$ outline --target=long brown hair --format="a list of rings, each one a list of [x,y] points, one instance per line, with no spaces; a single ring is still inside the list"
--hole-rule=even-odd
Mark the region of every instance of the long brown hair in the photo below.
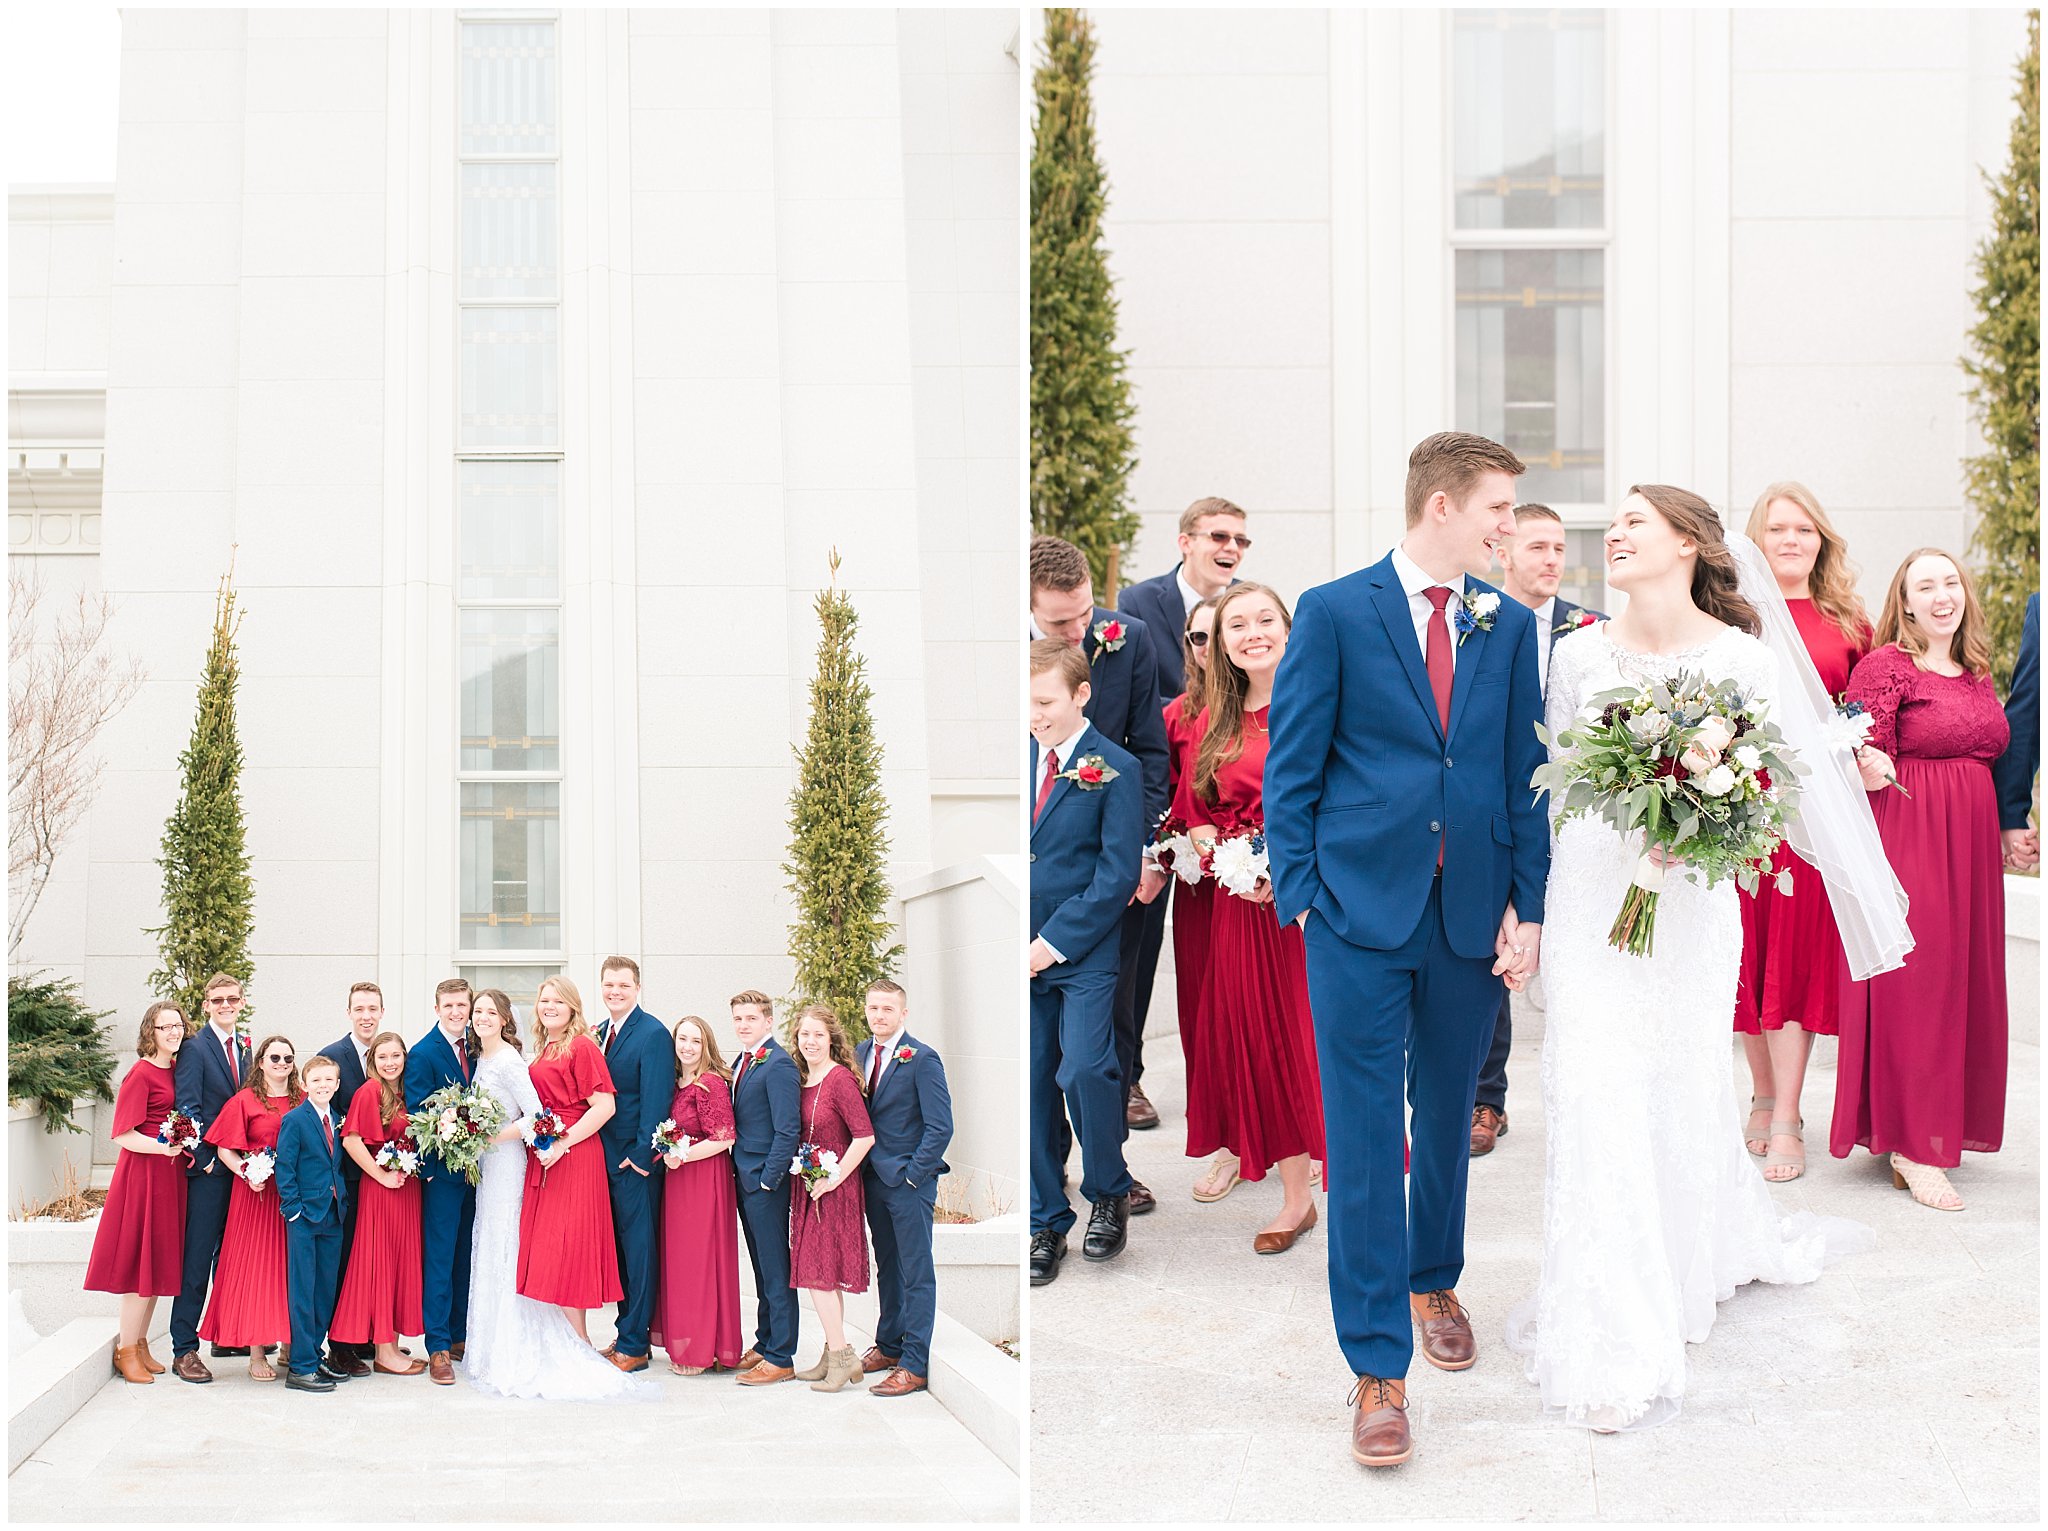
[[[1204,686],[1204,703],[1210,719],[1196,752],[1193,782],[1196,792],[1205,799],[1213,799],[1219,768],[1241,754],[1249,675],[1228,656],[1223,635],[1227,606],[1244,595],[1262,594],[1270,598],[1278,609],[1286,629],[1291,633],[1291,615],[1285,601],[1269,586],[1255,582],[1243,582],[1229,587],[1218,599]]]
[[[160,1013],[167,1010],[177,1015],[186,1028],[188,1041],[191,1035],[190,1019],[176,1002],[165,1000],[154,1001],[144,1012],[138,1036],[137,1053],[138,1058],[155,1060],[160,1051],[155,1035],[155,1023]]]
[[[368,1045],[365,1058],[369,1073],[369,1081],[377,1084],[379,1091],[379,1120],[386,1127],[404,1107],[404,1093],[405,1079],[403,1066],[395,1080],[385,1080],[377,1071],[377,1052],[387,1041],[398,1045],[402,1062],[408,1052],[403,1036],[395,1032],[385,1031],[377,1034]]]
[[[248,1075],[243,1084],[266,1110],[271,1110],[271,1098],[266,1091],[262,1065],[265,1055],[273,1043],[283,1043],[295,1053],[295,1044],[286,1036],[274,1034],[266,1037],[252,1052]],[[288,1078],[284,1109],[295,1107],[305,1097],[298,1068],[294,1067]]]
[[[1214,611],[1230,588],[1226,586],[1226,591],[1200,600],[1188,610],[1184,623],[1182,641],[1184,672],[1184,690],[1180,700],[1181,721],[1191,722],[1197,717],[1204,703],[1203,693],[1208,666],[1197,662],[1197,649],[1191,640],[1196,615],[1205,610]],[[1213,651],[1216,641],[1213,627],[1208,642]]]
[[[1812,605],[1833,624],[1852,645],[1860,649],[1868,639],[1870,625],[1867,610],[1854,585],[1858,569],[1849,559],[1845,542],[1811,490],[1796,481],[1780,481],[1767,486],[1756,499],[1745,530],[1751,541],[1763,545],[1772,501],[1785,498],[1801,508],[1820,536],[1820,547],[1808,581]]]
[[[523,1055],[523,1044],[517,1032],[512,1004],[504,991],[492,988],[475,992],[472,997],[472,1021],[467,1029],[465,1041],[474,1045],[471,1049],[474,1056],[481,1057],[481,1043],[474,1029],[474,1007],[476,1002],[487,998],[491,1000],[501,1020],[501,1037],[517,1053]]]
[[[550,1058],[566,1052],[578,1035],[587,1037],[591,1034],[579,992],[573,981],[562,975],[554,975],[542,981],[536,992],[536,1029],[541,1041],[537,1051],[537,1058]],[[546,1025],[539,1019],[538,1000],[550,987],[554,987],[570,1008],[570,1018],[559,1041],[549,1040]]]
[[[1969,673],[1982,677],[1991,675],[1988,623],[1965,563],[1940,548],[1922,547],[1907,554],[1889,583],[1874,640],[1875,647],[1893,643],[1917,660],[1928,652],[1929,637],[1909,616],[1905,602],[1906,576],[1913,563],[1923,557],[1941,557],[1958,571],[1964,594],[1964,617],[1949,643],[1951,657]]]
[[[696,1026],[701,1042],[702,1052],[696,1080],[700,1080],[706,1075],[714,1075],[726,1081],[730,1086],[732,1076],[730,1066],[726,1064],[711,1028],[703,1018],[689,1014],[678,1020],[672,1030],[672,1040],[680,1040],[682,1027],[687,1024]],[[684,1083],[681,1060],[676,1058],[676,1077],[679,1084]]]
[[[1761,630],[1761,619],[1752,605],[1739,593],[1737,568],[1720,520],[1712,506],[1697,494],[1670,485],[1636,484],[1628,492],[1649,502],[1680,536],[1696,542],[1697,552],[1690,592],[1693,604],[1705,614],[1755,637]]]
[[[812,1083],[809,1071],[810,1066],[797,1045],[797,1038],[802,1022],[807,1018],[815,1017],[823,1020],[828,1033],[830,1062],[843,1064],[864,1094],[866,1087],[856,1063],[854,1052],[845,1029],[831,1006],[821,1003],[811,1003],[802,1007],[790,1023],[788,1035],[789,1050],[798,1065],[802,1082],[806,1085]]]

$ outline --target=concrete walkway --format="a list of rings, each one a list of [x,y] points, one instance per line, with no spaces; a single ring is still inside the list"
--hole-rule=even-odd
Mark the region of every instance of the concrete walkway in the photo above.
[[[1020,1480],[928,1393],[885,1402],[853,1389],[821,1396],[799,1382],[745,1390],[727,1374],[677,1378],[656,1358],[664,1396],[659,1405],[617,1406],[506,1401],[417,1379],[368,1377],[319,1397],[249,1380],[239,1361],[210,1361],[217,1381],[197,1387],[166,1376],[147,1388],[112,1381],[10,1476],[10,1521],[195,1523],[268,1521],[641,1522],[1017,1521]],[[808,1364],[821,1344],[807,1310],[799,1355]],[[593,1314],[593,1338],[610,1337]]]
[[[1543,1124],[1538,1084],[1542,1015],[1521,1001],[1510,1070],[1510,1135],[1472,1167],[1464,1301],[1472,1312],[1481,1355],[1473,1370],[1445,1375],[1417,1362],[1410,1378],[1416,1458],[1404,1468],[1367,1473],[1348,1454],[1350,1376],[1332,1337],[1323,1237],[1315,1233],[1285,1257],[1254,1257],[1250,1237],[1280,1205],[1277,1177],[1204,1207],[1187,1195],[1201,1164],[1184,1158],[1184,1081],[1177,1036],[1147,1040],[1146,1089],[1165,1119],[1161,1129],[1131,1135],[1132,1169],[1160,1198],[1157,1211],[1134,1221],[1129,1249],[1106,1266],[1069,1258],[1055,1284],[1032,1292],[1029,1360],[1032,1368],[1031,1513],[1036,1521],[1390,1520],[2039,1521],[2039,1032],[2013,1044],[2004,1152],[1967,1158],[1953,1179],[1969,1206],[1958,1215],[1918,1208],[1868,1154],[1837,1162],[1825,1153],[1835,1082],[1833,1040],[1818,1040],[1803,1099],[1810,1172],[1775,1193],[1781,1207],[1851,1216],[1875,1227],[1879,1245],[1802,1288],[1745,1287],[1723,1306],[1710,1340],[1694,1348],[1683,1416],[1663,1429],[1606,1437],[1548,1422],[1500,1336],[1507,1309],[1534,1286],[1539,1258]],[[1739,1049],[1731,1050],[1741,1099],[1749,1093]]]

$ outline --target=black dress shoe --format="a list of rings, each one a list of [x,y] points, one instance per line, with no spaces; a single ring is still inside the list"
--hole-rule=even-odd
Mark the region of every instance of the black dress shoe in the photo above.
[[[1092,1261],[1108,1260],[1122,1252],[1126,1244],[1129,1207],[1129,1196],[1111,1196],[1094,1201],[1083,1242],[1083,1256]]]
[[[1131,1190],[1128,1194],[1128,1213],[1133,1216],[1148,1213],[1156,1207],[1156,1199],[1147,1187],[1133,1179]]]
[[[215,1343],[211,1347],[211,1355],[216,1358],[229,1358],[238,1357],[245,1358],[250,1355],[250,1346],[223,1346]]]
[[[320,1393],[330,1393],[335,1390],[336,1382],[322,1373],[304,1374],[289,1371],[286,1376],[286,1386],[291,1389]]]
[[[350,1358],[330,1358],[322,1361],[319,1366],[317,1375],[331,1383],[345,1382],[355,1375],[354,1368],[363,1364]]]
[[[1067,1239],[1063,1233],[1052,1229],[1045,1229],[1033,1236],[1030,1253],[1031,1283],[1034,1287],[1048,1284],[1057,1278],[1059,1265],[1067,1251]]]

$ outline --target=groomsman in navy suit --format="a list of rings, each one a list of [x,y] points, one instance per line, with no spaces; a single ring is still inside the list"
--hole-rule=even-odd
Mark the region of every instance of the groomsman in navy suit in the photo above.
[[[280,1122],[275,1177],[287,1226],[288,1300],[291,1341],[287,1387],[319,1393],[329,1393],[346,1374],[322,1364],[321,1352],[338,1294],[341,1230],[353,1199],[341,1166],[349,1156],[341,1149],[339,1127],[332,1108],[339,1082],[340,1066],[323,1054],[308,1061],[302,1074],[306,1097]]]
[[[170,1324],[174,1374],[188,1382],[205,1384],[214,1378],[198,1354],[198,1328],[218,1261],[234,1177],[211,1144],[200,1143],[186,1166],[187,1194],[181,1289],[172,1306]],[[178,1109],[195,1119],[203,1132],[210,1128],[231,1097],[240,1090],[250,1068],[249,1044],[237,1034],[237,1021],[244,1004],[243,984],[229,974],[218,973],[208,980],[203,999],[207,1020],[179,1051],[173,1075]],[[213,1346],[215,1357],[247,1356],[247,1347]]]
[[[737,1382],[748,1387],[778,1383],[794,1377],[792,1361],[798,1335],[798,1305],[791,1278],[789,1239],[791,1187],[788,1171],[799,1141],[801,1086],[797,1066],[771,1036],[772,1001],[760,991],[748,989],[729,1002],[738,1046],[732,1089],[736,1139],[731,1154],[739,1197],[739,1214],[757,1291],[757,1323],[753,1346],[739,1359]]]
[[[422,1309],[431,1381],[451,1386],[455,1379],[453,1364],[464,1352],[476,1190],[462,1173],[451,1171],[434,1156],[422,1156],[419,1173],[421,1181]],[[407,1112],[418,1113],[427,1097],[450,1084],[468,1086],[473,1072],[466,1033],[472,997],[467,981],[458,977],[441,980],[435,992],[436,1026],[409,1049],[404,1077]]]
[[[2028,824],[2039,761],[2040,727],[2038,696],[2039,643],[2038,630],[2039,593],[2029,594],[2022,634],[2005,710],[2011,733],[2008,749],[1993,765],[2005,862],[2014,870],[2026,870],[2039,864],[2039,829]]]
[[[318,1055],[334,1060],[341,1072],[336,1097],[345,1106],[368,1077],[367,1049],[382,1028],[385,1008],[379,984],[362,980],[352,985],[348,998],[349,1034],[322,1049]],[[345,1277],[353,1242],[359,1198],[360,1169],[350,1154],[342,1154],[342,1168],[348,1192],[341,1232],[336,1291]],[[368,1375],[373,1346],[358,1347],[335,1341],[329,1347],[329,1365],[351,1376]]]
[[[862,1166],[866,1214],[875,1251],[879,1305],[875,1342],[862,1359],[863,1373],[888,1372],[870,1391],[879,1397],[899,1397],[926,1388],[937,1295],[933,1242],[937,1180],[949,1167],[942,1157],[954,1130],[944,1066],[936,1050],[906,1032],[907,996],[900,984],[880,978],[867,987],[864,1010],[871,1037],[857,1049],[875,1141]]]
[[[1059,538],[1039,535],[1030,545],[1030,633],[1032,640],[1058,639],[1077,649],[1087,661],[1089,689],[1084,713],[1101,735],[1136,758],[1141,776],[1143,824],[1148,832],[1168,808],[1168,753],[1151,640],[1145,624],[1133,617],[1094,606],[1091,572],[1080,550]],[[1123,918],[1117,953],[1118,982],[1112,997],[1112,1015],[1122,1094],[1118,1114],[1128,1117],[1127,1106],[1142,1077],[1142,1026],[1136,1010],[1137,974],[1143,963],[1144,908],[1133,908]],[[1151,905],[1165,888],[1166,873],[1142,866],[1143,835],[1133,858],[1137,905]],[[1129,1199],[1130,1213],[1149,1212],[1155,1203],[1149,1189],[1133,1181]],[[1055,1147],[1063,1167],[1070,1142],[1063,1124]],[[1158,1125],[1148,1102],[1137,1118],[1146,1125]]]
[[[1140,619],[1154,660],[1156,711],[1161,713],[1184,689],[1186,668],[1181,639],[1193,607],[1236,582],[1236,572],[1251,545],[1244,510],[1224,498],[1206,497],[1193,502],[1181,515],[1177,540],[1181,562],[1164,573],[1125,587],[1117,597],[1118,610]],[[1127,1032],[1135,1036],[1133,1076],[1126,1107],[1127,1125],[1145,1130],[1159,1125],[1159,1115],[1142,1090],[1142,1042],[1164,934],[1168,899],[1157,898],[1127,909],[1122,940],[1135,959],[1120,964],[1116,1014],[1120,1041]]]
[[[1089,1260],[1111,1259],[1125,1248],[1132,1182],[1124,1156],[1123,1092],[1112,1025],[1121,914],[1137,884],[1145,823],[1139,762],[1086,719],[1090,666],[1079,651],[1057,639],[1033,642],[1030,651],[1031,888],[1030,892],[1032,1284],[1055,1280],[1075,1217],[1063,1181],[1063,1102],[1082,1148],[1082,1194],[1092,1205],[1082,1251]]]
[[[1567,556],[1567,540],[1561,517],[1548,506],[1531,503],[1515,507],[1516,534],[1500,543],[1497,552],[1504,571],[1502,591],[1531,610],[1536,619],[1538,683],[1546,694],[1550,656],[1557,642],[1579,628],[1607,618],[1604,612],[1578,606],[1558,595]],[[1506,1066],[1512,1039],[1511,994],[1503,985],[1491,1045],[1479,1077],[1471,1122],[1469,1152],[1476,1157],[1488,1154],[1508,1131]]]
[[[653,1133],[670,1112],[677,1082],[674,1042],[662,1023],[639,1007],[640,971],[635,959],[611,955],[601,967],[600,988],[607,1015],[596,1036],[615,1087],[616,1110],[599,1132],[607,1163],[613,1223],[623,1294],[617,1309],[616,1337],[603,1353],[622,1371],[639,1372],[648,1367],[649,1335],[657,1283],[657,1221],[663,1189],[663,1162],[651,1149]]]

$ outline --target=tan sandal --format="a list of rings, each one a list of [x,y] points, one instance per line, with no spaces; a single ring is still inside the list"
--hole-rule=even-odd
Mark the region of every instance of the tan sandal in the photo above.
[[[1771,1121],[1769,1131],[1771,1140],[1781,1136],[1789,1136],[1802,1144],[1796,1155],[1781,1153],[1772,1148],[1768,1148],[1762,1173],[1764,1179],[1771,1184],[1788,1183],[1802,1177],[1805,1167],[1805,1159],[1803,1147],[1803,1120],[1792,1122]],[[1773,1169],[1789,1168],[1792,1174],[1772,1174]]]
[[[1191,1194],[1197,1202],[1212,1203],[1222,1200],[1240,1183],[1240,1160],[1227,1150],[1219,1150],[1201,1177],[1191,1189]],[[1228,1179],[1218,1187],[1219,1172],[1228,1164]]]
[[[1768,1149],[1768,1134],[1756,1134],[1751,1130],[1755,1116],[1760,1113],[1766,1115],[1767,1131],[1775,1104],[1775,1097],[1752,1097],[1750,1102],[1749,1121],[1745,1123],[1744,1138],[1746,1151],[1753,1157],[1766,1158]],[[1762,1144],[1762,1147],[1753,1147],[1752,1144]]]
[[[261,1347],[252,1351],[248,1371],[251,1380],[264,1382],[276,1380],[277,1372],[270,1364],[266,1350]]]
[[[1941,1168],[1911,1161],[1895,1152],[1889,1156],[1894,1188],[1909,1190],[1915,1202],[1935,1210],[1962,1211],[1965,1205]]]
[[[674,1374],[682,1376],[694,1376],[701,1375],[712,1368],[705,1366],[689,1366],[670,1361],[669,1370]]]

